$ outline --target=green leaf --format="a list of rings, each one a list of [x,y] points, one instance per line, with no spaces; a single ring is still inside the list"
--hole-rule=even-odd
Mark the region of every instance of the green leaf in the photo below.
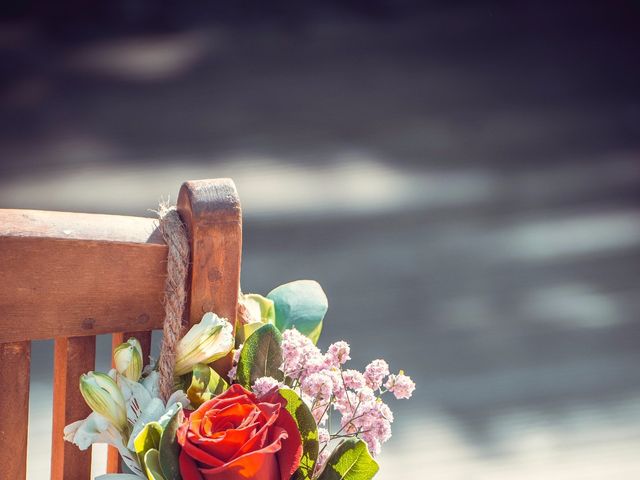
[[[283,361],[281,345],[282,339],[281,334],[275,326],[270,324],[265,324],[253,333],[245,342],[239,358],[237,369],[237,378],[239,383],[246,388],[250,388],[257,378],[269,376],[281,381],[284,377],[282,371],[279,369]]]
[[[366,443],[361,440],[351,438],[343,441],[337,446],[328,459],[325,468],[317,480],[371,480],[380,468],[377,463],[371,456],[368,450]]]
[[[275,305],[276,325],[280,331],[294,327],[303,334],[311,339],[315,344],[318,340],[322,329],[322,322],[328,308],[328,300],[322,288],[317,282],[309,280],[299,280],[282,285],[271,291],[267,296]]]
[[[187,395],[193,407],[197,408],[204,402],[225,391],[230,387],[227,383],[217,372],[207,365],[203,364],[196,364],[193,370],[190,385],[187,390]]]
[[[152,449],[147,451],[144,457],[144,461],[147,475],[149,480],[168,480],[163,476],[160,464],[159,451],[156,449]]]
[[[179,427],[184,419],[184,415],[181,404],[175,404],[179,406],[166,424],[160,440],[159,453],[159,461],[163,475],[168,480],[181,480],[179,465],[179,459],[180,447],[178,443],[176,434]]]
[[[300,466],[290,480],[307,480],[311,478],[317,458],[319,449],[317,426],[311,412],[307,406],[294,390],[288,389],[280,389],[278,393],[287,401],[286,410],[290,413],[297,425],[302,438],[303,452],[300,462]]]
[[[258,294],[253,294],[244,294],[243,298],[248,301],[255,302],[260,310],[260,318],[262,323],[274,323],[275,319],[275,310],[273,301]]]
[[[138,456],[138,458],[143,469],[145,468],[145,458],[148,451],[152,449],[159,449],[160,441],[163,431],[162,426],[157,422],[148,422],[136,437],[134,441],[134,448]]]

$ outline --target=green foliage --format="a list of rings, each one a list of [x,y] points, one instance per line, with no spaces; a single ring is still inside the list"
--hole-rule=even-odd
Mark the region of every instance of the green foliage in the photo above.
[[[149,449],[144,456],[144,462],[147,475],[149,480],[168,480],[163,476],[160,464],[159,451],[156,449]]]
[[[236,339],[238,343],[244,343],[248,337],[264,324],[268,323],[275,324],[275,309],[273,301],[258,294],[242,294],[239,300],[242,304],[250,313],[250,317],[255,321],[258,316],[260,321],[240,325],[236,332]]]
[[[303,452],[298,470],[294,474],[290,480],[308,480],[311,478],[317,458],[319,449],[317,426],[311,412],[307,406],[294,390],[288,389],[280,389],[279,393],[287,402],[286,410],[290,413],[297,425],[302,438]]]
[[[322,288],[317,282],[309,280],[299,280],[282,285],[271,291],[267,296],[275,304],[275,323],[280,331],[294,327],[303,334],[311,339],[315,344],[318,340],[322,329],[322,322],[328,308],[328,300]]]
[[[198,408],[202,403],[227,390],[229,386],[227,383],[217,372],[207,365],[201,364],[196,364],[193,370],[190,384],[186,393],[193,407]]]
[[[379,467],[376,461],[371,457],[366,444],[362,440],[350,438],[345,440],[338,445],[327,461],[326,465],[318,480],[369,480],[373,478],[378,471]]]
[[[282,339],[281,334],[275,326],[270,324],[265,324],[253,333],[245,342],[239,358],[237,369],[237,382],[246,388],[250,388],[257,378],[268,376],[272,377],[280,381],[283,380],[283,373],[279,368],[283,361],[281,345]]]
[[[181,480],[179,465],[179,460],[180,447],[177,441],[176,433],[184,417],[181,405],[173,414],[167,423],[162,434],[159,446],[159,461],[162,472],[166,480]]]
[[[148,422],[136,437],[134,441],[134,448],[143,469],[145,468],[146,455],[150,450],[159,448],[161,438],[163,431],[163,427],[157,422]]]

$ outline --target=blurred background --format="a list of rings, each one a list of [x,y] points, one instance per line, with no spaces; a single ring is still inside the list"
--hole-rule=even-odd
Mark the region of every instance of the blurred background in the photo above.
[[[227,176],[236,181],[244,207],[243,290],[265,294],[278,284],[301,278],[318,279],[331,301],[321,344],[345,338],[352,344],[353,367],[362,367],[373,358],[387,358],[393,370],[405,369],[419,385],[412,400],[395,403],[394,435],[383,451],[379,479],[626,479],[640,477],[640,29],[639,2],[424,2],[413,0],[174,2],[123,0],[89,3],[67,0],[60,2],[5,2],[0,27],[0,206],[151,216],[161,197],[175,198],[183,180]],[[48,478],[50,438],[52,344],[38,341],[33,351],[29,478]],[[107,367],[110,339],[100,339],[100,365]]]

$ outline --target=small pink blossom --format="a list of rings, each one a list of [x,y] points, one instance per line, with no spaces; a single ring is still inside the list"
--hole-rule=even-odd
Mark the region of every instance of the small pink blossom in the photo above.
[[[342,418],[347,420],[354,416],[355,409],[358,405],[358,398],[355,392],[347,390],[344,396],[337,398],[334,404],[334,409],[336,410],[341,414]]]
[[[333,392],[333,381],[331,376],[325,372],[321,371],[319,372],[313,373],[304,378],[301,383],[301,388],[302,392],[319,401],[327,401],[330,399]]]
[[[240,344],[238,348],[233,350],[232,362],[232,366],[229,371],[228,373],[228,377],[231,382],[232,382],[236,379],[237,371],[237,366],[242,348],[244,344]]]
[[[294,379],[298,379],[312,373],[319,371],[323,368],[323,357],[319,349],[315,346],[312,341],[295,329],[289,329],[283,332],[282,346],[283,358],[283,363],[282,370],[288,376]]]
[[[375,457],[380,454],[381,450],[381,442],[373,435],[368,432],[362,435],[362,439],[364,440],[368,447],[370,454]]]
[[[386,361],[378,359],[373,361],[366,366],[364,375],[367,385],[371,388],[375,390],[379,389],[382,385],[384,379],[389,373],[389,367]]]
[[[267,376],[268,377],[261,377],[256,380],[252,388],[253,392],[257,397],[261,397],[272,391],[280,386],[279,382],[275,379]]]
[[[328,419],[329,401],[324,403],[317,403],[315,407],[311,411],[313,417],[317,425],[325,425]]]
[[[322,471],[329,457],[331,452],[328,448],[324,448],[319,452],[318,457],[316,461],[314,473],[314,477]]]
[[[327,367],[324,357],[320,354],[318,349],[318,353],[316,356],[315,352],[310,351],[306,356],[305,360],[303,364],[303,376],[305,376],[324,371]]]
[[[351,369],[347,369],[342,372],[342,376],[344,379],[345,387],[353,390],[357,390],[365,386],[366,382],[364,375],[360,372],[356,370]]]
[[[350,346],[342,340],[331,344],[324,354],[306,337],[294,329],[283,331],[282,349],[283,353],[282,371],[292,379],[294,387],[309,408],[318,426],[319,442],[322,446],[327,446],[332,434],[325,428],[331,408],[340,414],[340,435],[354,436],[364,439],[372,455],[379,455],[382,446],[391,436],[391,424],[393,420],[393,414],[388,406],[378,396],[384,394],[383,385],[398,398],[409,398],[415,387],[411,379],[402,372],[389,376],[389,366],[383,359],[371,361],[363,373],[352,369],[343,369],[343,365],[350,359]],[[330,450],[324,447],[317,463],[316,474],[320,471]],[[265,391],[274,384],[275,380],[271,379],[264,386]],[[254,390],[261,389],[263,385],[256,382]]]
[[[338,367],[346,362],[351,359],[350,354],[350,347],[348,343],[344,341],[339,341],[330,345],[328,349],[325,357],[326,361],[329,366]]]
[[[321,444],[329,442],[330,438],[330,434],[328,430],[325,428],[318,428],[318,442]]]
[[[237,349],[235,349],[233,350],[232,361],[233,365],[237,365],[239,361],[240,355],[244,344],[240,344]]]
[[[411,397],[413,392],[415,389],[415,384],[408,375],[404,375],[401,370],[400,373],[396,375],[394,374],[390,375],[385,385],[388,390],[392,392],[397,399],[407,399]]]

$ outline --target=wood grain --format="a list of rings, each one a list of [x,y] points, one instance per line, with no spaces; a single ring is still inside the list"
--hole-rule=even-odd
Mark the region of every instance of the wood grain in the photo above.
[[[21,210],[0,210],[0,342],[53,338],[57,336],[81,336],[134,330],[138,331],[162,328],[163,316],[162,298],[166,273],[166,247],[157,232],[154,220],[145,218]]]
[[[55,480],[89,478],[91,465],[91,450],[81,452],[74,445],[63,441],[63,429],[68,424],[86,417],[90,412],[81,396],[78,386],[80,374],[93,370],[95,363],[95,334],[113,333],[113,342],[117,345],[132,335],[139,338],[147,359],[151,343],[151,330],[163,328],[163,299],[167,249],[153,219],[102,215],[24,210],[0,210],[0,388],[0,409],[13,412],[0,423],[0,457],[4,473],[15,479],[25,479],[29,381],[30,340],[55,338],[54,371],[54,398],[51,478]],[[178,210],[190,236],[192,265],[189,282],[189,298],[186,315],[190,324],[196,323],[206,311],[213,311],[235,324],[239,288],[242,238],[241,211],[235,185],[228,179],[185,182],[180,190]],[[219,371],[228,370],[231,360],[231,356],[216,363]],[[112,473],[118,470],[118,460],[110,453],[108,467]]]
[[[54,370],[53,415],[51,473],[51,480],[63,480],[86,479],[90,477],[91,471],[91,449],[80,451],[74,444],[64,441],[63,434],[64,426],[87,417],[92,412],[86,404],[79,390],[79,379],[81,374],[95,369],[95,337],[72,337],[70,338],[56,338],[54,350]]]
[[[186,181],[180,190],[177,207],[189,234],[191,246],[191,268],[189,298],[187,309],[189,324],[197,323],[205,312],[211,311],[227,319],[235,325],[235,321],[240,283],[241,251],[242,245],[242,219],[239,198],[233,181],[229,179]],[[218,362],[219,371],[226,371],[231,366],[231,356]]]
[[[1,477],[9,479],[22,480],[26,479],[28,428],[30,364],[31,342],[26,341],[0,344],[0,412],[2,412],[0,424],[0,453]]]

